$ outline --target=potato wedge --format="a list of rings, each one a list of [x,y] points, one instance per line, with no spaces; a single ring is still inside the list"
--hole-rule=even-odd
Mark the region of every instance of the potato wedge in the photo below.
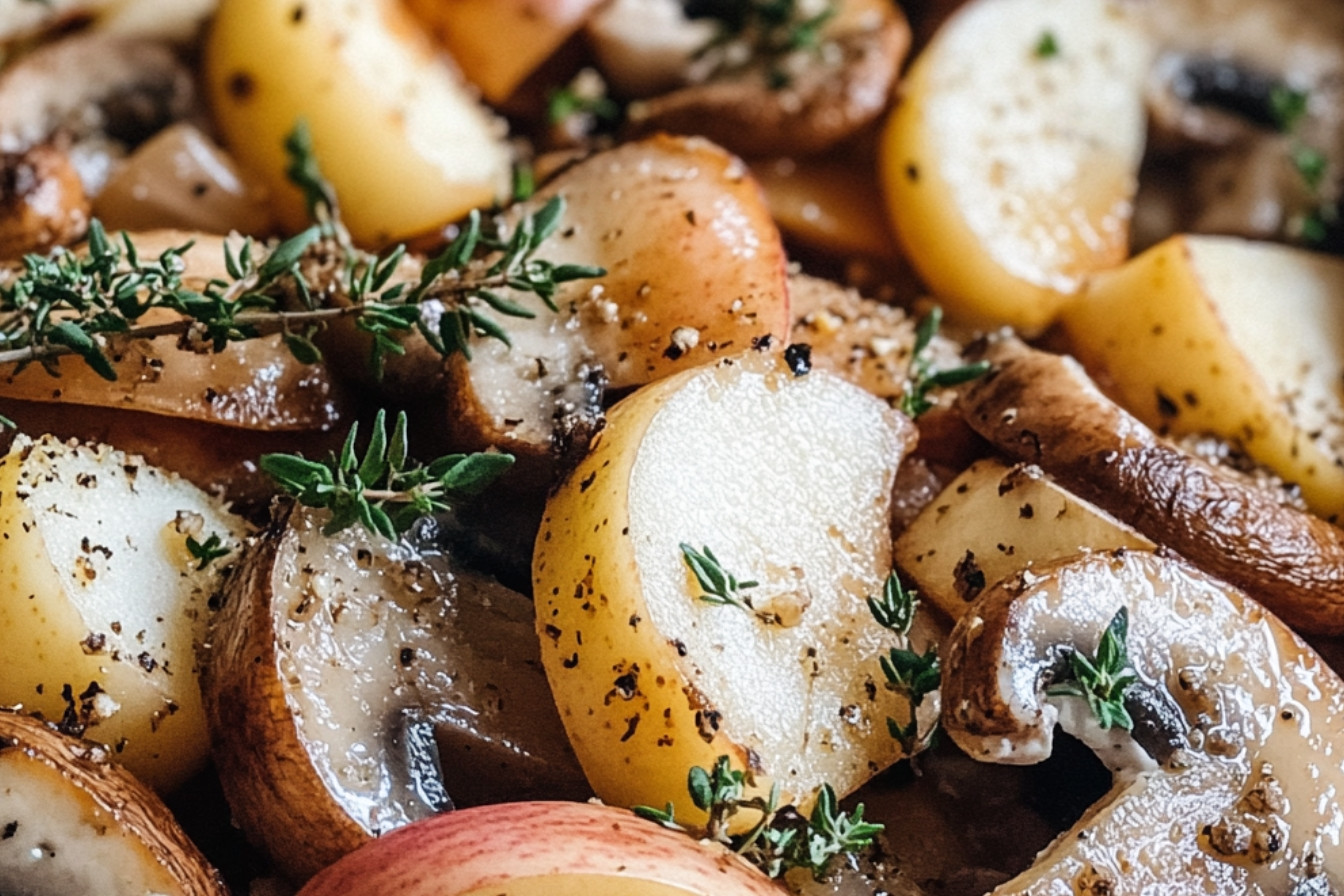
[[[880,686],[878,658],[896,638],[873,621],[864,598],[879,593],[890,565],[889,515],[894,468],[911,443],[912,427],[879,400],[823,371],[797,376],[775,354],[753,352],[669,378],[635,392],[614,407],[590,454],[551,494],[534,554],[533,577],[543,661],[567,731],[590,783],[602,800],[621,806],[674,804],[678,817],[704,818],[687,797],[686,778],[690,766],[710,767],[721,754],[754,773],[761,788],[777,782],[785,799],[806,804],[824,781],[845,794],[902,754],[886,729],[885,717],[906,718],[905,701]],[[740,590],[740,606],[712,606],[692,572],[683,545],[715,554],[728,574],[760,584]]]
[[[7,571],[0,584],[0,632],[9,646],[0,683],[0,705],[16,705],[55,721],[67,717],[148,784],[162,791],[170,790],[204,767],[210,748],[197,678],[196,645],[204,638],[208,601],[219,585],[218,563],[201,570],[185,544],[189,535],[202,542],[217,534],[225,544],[238,542],[246,526],[217,502],[184,481],[110,448],[19,437],[0,465],[0,564]]]
[[[975,0],[962,6],[945,24],[912,66],[885,132],[882,154],[883,181],[894,229],[912,263],[953,318],[970,324],[1009,324],[1030,333],[1045,328],[1091,272],[1120,263],[1127,255],[1127,229],[1146,132],[1141,92],[1153,55],[1150,39],[1111,0]],[[1039,50],[1048,35],[1053,53]]]
[[[303,201],[285,175],[284,139],[301,116],[307,122],[322,169],[338,193],[345,221],[356,241],[373,247],[436,228],[507,194],[511,161],[502,123],[481,106],[398,0],[349,3],[338,0],[226,0],[220,3],[205,48],[205,75],[217,124],[234,155],[267,180],[288,227],[298,230],[308,222]]]
[[[1123,547],[1153,550],[1153,542],[1109,513],[1074,495],[1046,477],[1039,468],[1022,464],[1010,466],[993,458],[977,461],[948,485],[897,538],[894,548],[896,564],[914,583],[920,594],[955,621],[985,588],[1034,565],[1093,550],[1108,550]]]
[[[96,893],[111,896],[227,896],[228,891],[217,873],[177,825],[167,807],[141,783],[113,761],[107,748],[59,733],[41,721],[0,709],[0,880],[0,892],[30,896],[67,896],[74,893]]]
[[[328,514],[297,507],[282,513],[272,528],[249,544],[213,628],[202,688],[215,742],[215,764],[235,817],[250,840],[267,852],[287,877],[300,882],[370,838],[436,812],[493,798],[584,798],[587,794],[540,670],[527,599],[484,578],[453,569],[444,557],[421,553],[352,527],[331,538],[320,533]]]
[[[1339,520],[1344,505],[1344,260],[1285,246],[1214,236],[1177,236],[1094,280],[1084,297],[1066,309],[1061,319],[1076,356],[1131,412],[1162,434],[1214,434],[1233,443],[1297,488],[1316,513]]]

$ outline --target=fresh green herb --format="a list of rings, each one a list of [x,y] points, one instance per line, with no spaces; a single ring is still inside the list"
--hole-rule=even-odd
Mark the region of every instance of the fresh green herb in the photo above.
[[[906,389],[898,406],[901,411],[911,418],[916,418],[931,409],[935,404],[928,394],[935,388],[948,387],[962,384],[978,378],[989,370],[989,362],[984,360],[940,371],[934,371],[928,353],[933,339],[941,326],[942,312],[940,307],[935,306],[917,324],[914,343],[907,375]]]
[[[548,122],[553,125],[561,124],[576,116],[586,119],[585,131],[609,128],[619,123],[622,116],[622,108],[608,93],[606,83],[594,69],[584,67],[567,85],[551,92],[548,97],[546,114]]]
[[[768,77],[772,87],[785,87],[791,80],[783,61],[794,53],[819,50],[822,44],[821,35],[824,26],[838,11],[838,1],[810,2],[806,0],[696,0],[686,5],[689,17],[715,19],[718,24],[715,35],[695,53],[697,59],[717,54],[721,58],[717,66],[719,70],[736,70],[757,61],[766,61]],[[745,48],[745,53],[735,54],[729,48]]]
[[[1293,146],[1291,150],[1291,158],[1294,167],[1308,188],[1314,192],[1318,192],[1323,183],[1327,167],[1327,160],[1325,154],[1319,149],[1299,143]]]
[[[754,783],[748,773],[732,768],[727,756],[719,756],[711,770],[692,766],[687,783],[692,802],[709,817],[702,832],[704,836],[731,848],[774,879],[795,868],[808,870],[818,882],[826,878],[836,857],[868,848],[884,826],[864,821],[862,804],[852,813],[841,812],[833,787],[822,785],[810,817],[804,818],[790,807],[779,807],[778,785],[772,786],[769,797],[745,797],[746,788]],[[669,803],[663,810],[640,806],[633,810],[641,816],[675,830],[686,831],[675,819],[673,806]],[[746,834],[729,835],[730,821],[741,811],[759,812],[760,818]]]
[[[1309,97],[1309,93],[1280,84],[1272,87],[1269,98],[1271,115],[1281,133],[1290,134],[1294,132],[1307,113]]]
[[[925,698],[939,688],[941,679],[940,661],[935,648],[931,647],[921,654],[909,648],[909,635],[918,603],[916,592],[905,588],[895,570],[886,579],[881,598],[868,598],[870,611],[879,624],[901,636],[906,644],[901,648],[891,648],[879,661],[888,687],[906,699],[909,718],[903,723],[887,718],[888,731],[901,745],[908,757],[931,744],[936,733],[937,725],[921,733],[917,713]]]
[[[716,605],[729,605],[753,612],[752,607],[738,593],[743,589],[757,587],[760,582],[753,580],[741,581],[726,571],[708,546],[704,546],[703,551],[698,551],[689,544],[684,542],[679,545],[685,562],[691,570],[703,592],[698,598],[704,602]]]
[[[478,494],[514,462],[512,455],[497,453],[454,454],[441,457],[422,467],[408,459],[407,415],[400,413],[390,439],[386,432],[384,411],[378,411],[371,436],[362,458],[356,454],[357,424],[351,427],[340,454],[320,462],[289,454],[266,454],[260,459],[260,467],[303,506],[330,509],[333,515],[322,531],[329,536],[357,523],[373,533],[394,539],[423,515],[450,509],[452,499]]]
[[[128,235],[112,240],[98,220],[90,222],[86,252],[78,254],[59,248],[47,256],[27,255],[17,273],[0,283],[0,364],[27,365],[36,361],[56,376],[56,358],[76,354],[106,380],[117,378],[109,356],[114,342],[176,335],[184,348],[218,352],[230,343],[279,333],[296,359],[308,364],[322,359],[313,337],[333,320],[346,316],[373,337],[370,364],[378,375],[387,356],[404,352],[400,338],[417,329],[440,354],[470,353],[469,342],[474,335],[509,341],[506,331],[490,313],[526,318],[535,314],[499,292],[505,289],[537,295],[551,310],[559,284],[604,275],[602,268],[548,262],[534,257],[541,243],[557,229],[566,207],[559,196],[518,221],[511,236],[485,234],[475,211],[460,236],[442,253],[425,264],[418,283],[391,283],[407,251],[399,245],[377,257],[354,248],[340,219],[335,193],[320,173],[306,129],[301,123],[286,140],[290,175],[303,192],[316,224],[266,251],[247,239],[238,247],[225,243],[226,279],[213,279],[196,291],[182,282],[189,242],[143,258]],[[313,290],[309,278],[334,264],[337,289],[349,300],[340,306],[319,304],[329,290]],[[151,326],[140,322],[154,308],[175,311],[182,319]]]
[[[1089,658],[1079,651],[1071,650],[1068,655],[1070,676],[1050,686],[1046,694],[1081,697],[1085,699],[1103,729],[1115,727],[1132,730],[1133,721],[1124,705],[1124,695],[1127,688],[1137,680],[1137,675],[1129,665],[1127,646],[1128,615],[1126,607],[1121,606],[1100,638],[1095,657]]]
[[[1060,48],[1056,36],[1052,30],[1046,30],[1042,32],[1034,49],[1034,55],[1040,59],[1049,59],[1057,57],[1060,53]]]
[[[197,560],[197,570],[203,570],[216,560],[228,555],[232,552],[232,547],[226,544],[218,533],[211,533],[204,542],[197,541],[193,536],[186,536],[186,547],[193,558]]]

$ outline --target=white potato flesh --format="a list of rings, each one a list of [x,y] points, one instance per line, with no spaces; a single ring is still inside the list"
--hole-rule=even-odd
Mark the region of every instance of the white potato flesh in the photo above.
[[[67,896],[78,893],[96,893],[102,896],[151,896],[155,894],[191,896],[222,896],[226,891],[215,872],[177,826],[168,809],[136,779],[110,761],[107,749],[63,735],[34,719],[7,712],[0,712],[0,892],[10,896]]]
[[[1077,356],[1091,372],[1107,381],[1122,404],[1156,430],[1181,434],[1213,434],[1239,445],[1251,457],[1301,489],[1303,498],[1319,515],[1338,516],[1344,512],[1344,260],[1292,247],[1217,236],[1181,236],[1172,238],[1099,278],[1061,318]]]
[[[821,371],[798,377],[777,356],[754,352],[673,377],[637,392],[614,408],[591,453],[551,496],[534,557],[534,581],[543,660],[574,748],[597,795],[617,805],[674,803],[679,814],[697,817],[684,788],[689,766],[709,767],[721,754],[779,784],[785,798],[806,803],[824,781],[846,793],[902,755],[885,724],[888,716],[904,721],[908,707],[880,684],[878,658],[896,639],[872,620],[865,598],[879,593],[890,566],[889,519],[893,474],[912,434],[908,422],[859,388]],[[681,543],[712,550],[729,574],[761,584],[741,592],[753,609],[707,603],[682,554]]]
[[[1009,466],[996,459],[985,459],[976,462],[950,483],[895,540],[895,563],[912,579],[919,593],[954,620],[988,587],[1031,566],[1089,551],[1124,547],[1151,550],[1154,543],[1104,510],[1072,494],[1046,477],[1039,468],[1025,465]]]
[[[1092,271],[1116,265],[1127,255],[1128,227],[1146,133],[1142,89],[1153,55],[1152,42],[1114,0],[976,0],[961,7],[914,63],[883,140],[884,184],[895,229],[911,260],[952,317],[973,323],[1010,324],[1028,330],[1043,329]],[[1038,49],[1048,37],[1054,52]]]
[[[66,688],[90,738],[107,744],[120,761],[155,788],[169,790],[203,768],[210,748],[197,680],[196,645],[204,636],[208,601],[218,584],[217,563],[201,572],[185,544],[188,533],[203,541],[215,533],[227,542],[242,538],[244,523],[190,483],[109,448],[64,444],[46,436],[35,442],[20,438],[0,466],[0,634],[7,645],[4,676],[0,678],[0,704],[16,705],[59,721],[69,706],[62,693]]]

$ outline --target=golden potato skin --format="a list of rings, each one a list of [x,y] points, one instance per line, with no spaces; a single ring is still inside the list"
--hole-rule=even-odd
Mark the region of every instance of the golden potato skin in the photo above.
[[[287,181],[284,139],[301,117],[308,124],[320,167],[338,194],[344,219],[357,243],[375,246],[431,230],[506,194],[510,169],[510,155],[502,139],[503,128],[481,107],[397,0],[345,3],[340,0],[223,0],[210,31],[205,50],[205,76],[215,116],[227,144],[239,160],[265,178],[279,206],[284,225],[295,230],[307,225],[307,214],[297,190]]]

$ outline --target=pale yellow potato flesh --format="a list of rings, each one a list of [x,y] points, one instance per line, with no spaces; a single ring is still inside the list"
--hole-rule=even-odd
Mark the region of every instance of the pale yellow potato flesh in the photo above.
[[[685,780],[690,766],[710,767],[721,754],[755,773],[761,788],[777,782],[785,800],[807,803],[823,781],[845,794],[902,755],[885,722],[909,717],[904,701],[883,687],[877,658],[898,640],[873,620],[864,599],[879,593],[890,566],[889,516],[894,469],[908,446],[909,425],[881,401],[823,371],[798,377],[774,354],[753,352],[646,386],[614,407],[591,452],[550,496],[534,556],[533,575],[543,662],[574,749],[597,796],[617,806],[674,804],[678,818],[704,818],[688,799]],[[711,550],[736,579],[761,583],[741,592],[751,608],[708,604],[682,554],[681,543]]]
[[[31,718],[0,710],[0,884],[0,892],[22,896],[66,896],[77,893],[97,893],[106,896],[223,896],[228,892],[218,876],[177,825],[168,809],[157,797],[112,760],[107,749],[64,735]]]
[[[1156,546],[1143,535],[1105,511],[1072,494],[1045,476],[1039,468],[1020,464],[1011,466],[992,458],[975,462],[940,493],[898,537],[893,548],[897,566],[912,580],[921,597],[928,600],[955,621],[986,588],[1032,566],[1089,551],[1128,548],[1151,550]]]
[[[306,224],[306,212],[297,190],[287,181],[283,140],[300,118],[307,122],[322,171],[339,196],[343,217],[356,241],[374,246],[435,228],[507,194],[511,163],[502,125],[479,104],[397,0],[352,3],[341,0],[223,0],[212,25],[205,49],[205,75],[215,117],[227,144],[239,160],[266,178],[287,226],[297,229]]]
[[[1336,519],[1344,509],[1344,260],[1280,245],[1209,236],[1177,236],[1094,280],[1084,297],[1066,310],[1061,320],[1077,357],[1131,412],[1158,431],[1179,434],[1211,433],[1240,446],[1249,456],[1299,488],[1312,511]]]
[[[1092,272],[1119,264],[1127,255],[1128,226],[1145,135],[1142,87],[1152,56],[1150,42],[1111,0],[972,0],[946,23],[912,66],[882,139],[882,177],[894,229],[910,260],[952,319],[979,326],[1009,324],[1029,334],[1043,330]],[[1053,54],[1037,52],[1047,34],[1057,49]]]
[[[0,640],[7,646],[4,677],[0,677],[0,705],[14,705],[59,721],[69,705],[61,693],[68,687],[74,710],[87,726],[86,736],[107,745],[118,760],[156,790],[170,790],[204,767],[210,746],[196,673],[196,646],[204,637],[208,601],[218,584],[218,564],[201,571],[185,545],[192,530],[200,542],[217,533],[226,543],[242,537],[244,524],[199,489],[136,458],[103,447],[69,446],[48,437],[33,443],[21,438],[0,465]]]

